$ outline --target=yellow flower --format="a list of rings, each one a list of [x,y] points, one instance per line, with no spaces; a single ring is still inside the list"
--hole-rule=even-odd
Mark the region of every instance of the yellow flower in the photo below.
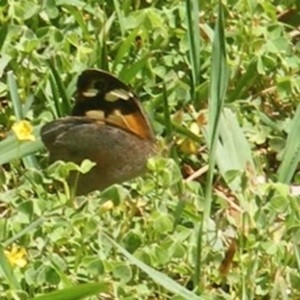
[[[33,141],[35,140],[35,136],[33,135],[32,130],[33,129],[30,123],[24,120],[14,124],[12,127],[12,129],[16,135],[19,141]]]
[[[114,208],[114,203],[110,200],[107,201],[101,205],[101,212],[103,212],[103,213],[110,210]]]
[[[15,245],[13,245],[10,251],[6,250],[5,249],[4,253],[11,264],[13,266],[24,267],[27,263],[26,257],[27,255],[26,249],[22,247],[18,247]]]
[[[199,144],[192,140],[188,138],[186,138],[178,142],[181,151],[186,154],[197,154],[199,150]],[[195,123],[192,123],[190,127],[190,131],[196,135],[199,135],[200,131],[198,124],[194,122]]]
[[[189,139],[184,139],[180,144],[180,150],[185,154],[197,154],[199,149],[199,147],[197,143]]]

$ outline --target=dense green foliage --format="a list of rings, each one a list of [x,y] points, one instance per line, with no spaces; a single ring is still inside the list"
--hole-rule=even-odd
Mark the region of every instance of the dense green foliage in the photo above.
[[[300,216],[298,195],[300,146],[300,109],[298,104],[300,88],[300,32],[295,29],[299,26],[300,10],[298,1],[229,0],[220,5],[218,1],[177,0],[161,1],[115,0],[111,1],[79,0],[17,1],[0,1],[0,164],[0,299],[13,299],[132,299],[300,299],[300,259],[299,240]],[[54,119],[68,115],[72,106],[77,76],[89,66],[111,71],[136,90],[153,124],[158,140],[158,155],[149,161],[149,172],[143,178],[72,200],[67,185],[56,186],[54,179],[64,183],[70,169],[79,167],[70,164],[47,166],[47,154],[39,138],[40,126]],[[14,134],[21,129],[26,140],[22,141]]]

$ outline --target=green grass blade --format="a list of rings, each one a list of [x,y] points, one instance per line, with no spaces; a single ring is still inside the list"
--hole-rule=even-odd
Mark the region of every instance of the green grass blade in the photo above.
[[[18,90],[15,78],[14,79],[14,75],[12,71],[8,71],[7,73],[8,87],[10,94],[13,106],[14,112],[16,119],[18,122],[24,119],[23,111],[20,99],[19,100]]]
[[[82,10],[78,10],[78,8],[74,6],[69,5],[65,5],[64,7],[74,18],[80,27],[84,35],[84,37],[89,37],[89,31],[88,31],[86,23],[83,16]]]
[[[298,243],[297,241],[293,241],[293,246],[295,255],[296,265],[297,263],[298,272],[300,272],[300,252],[299,248]]]
[[[97,37],[98,40],[97,45],[97,51],[98,55],[96,58],[96,66],[101,69],[107,71],[109,71],[108,66],[108,55],[107,50],[106,37],[104,32],[103,30],[100,34],[100,38]]]
[[[128,260],[139,268],[143,271],[155,282],[176,295],[183,297],[184,299],[191,300],[200,300],[203,298],[201,298],[177,283],[169,277],[162,273],[155,270],[142,262],[136,258],[107,235],[104,233],[102,233],[104,237],[120,251]]]
[[[164,123],[166,130],[166,141],[167,143],[171,143],[173,136],[173,126],[170,115],[168,100],[168,96],[167,92],[166,85],[167,84],[163,83],[163,101],[164,119]],[[177,204],[176,208],[174,212],[174,225],[173,230],[175,230],[177,225],[179,224],[185,205],[185,201],[180,200]],[[171,152],[171,156],[176,162],[179,166],[179,160],[177,152],[175,147],[172,146],[170,152]],[[178,182],[177,186],[180,194],[182,195],[184,193],[183,190],[182,182]]]
[[[125,29],[124,31],[125,25],[123,13],[120,8],[120,4],[118,0],[113,0],[114,5],[115,9],[118,19],[120,27],[120,31],[123,38],[125,35]]]
[[[29,225],[22,230],[20,231],[11,238],[7,240],[3,243],[3,246],[6,247],[8,246],[14,242],[19,239],[23,236],[29,233],[34,229],[40,226],[45,220],[45,218],[43,217],[41,217],[39,218]]]
[[[213,174],[215,166],[217,145],[219,134],[220,121],[228,80],[228,69],[226,59],[226,54],[224,30],[223,5],[219,0],[218,17],[215,28],[213,44],[212,59],[211,81],[210,86],[210,94],[208,112],[209,116],[208,125],[208,137],[209,159],[209,169],[207,175],[205,194],[205,200],[202,224],[201,224],[198,235],[196,260],[194,280],[195,280],[195,285],[198,285],[200,281],[202,250],[202,237],[210,218],[212,197],[213,179]]]
[[[288,184],[290,183],[298,165],[300,158],[300,141],[299,137],[300,127],[300,103],[297,108],[296,112],[290,126],[290,129],[287,140],[284,153],[283,160],[278,170],[278,181]]]
[[[223,10],[223,6],[220,2],[219,6],[218,19],[216,24],[215,33],[213,44],[212,61],[211,81],[210,88],[210,94],[208,112],[209,116],[208,125],[208,147],[210,151],[209,156],[209,164],[208,181],[206,187],[207,194],[206,198],[207,204],[205,210],[205,217],[209,219],[210,211],[210,203],[213,171],[215,166],[216,156],[216,148],[219,135],[220,120],[224,102],[228,79],[228,69],[226,61],[226,53],[224,31]]]
[[[123,58],[128,56],[128,53],[130,53],[130,48],[136,37],[138,32],[139,28],[134,29],[127,38],[124,40],[118,49],[118,51],[114,59],[112,70],[114,73],[118,65],[122,60]]]
[[[220,2],[219,7],[218,20],[216,24],[215,33],[213,44],[212,61],[211,82],[210,87],[209,110],[209,141],[209,147],[211,150],[216,143],[218,136],[219,123],[220,117],[223,107],[224,99],[227,87],[228,77],[228,69],[226,61],[226,52],[225,43],[223,13],[223,6]]]
[[[173,124],[171,120],[169,108],[167,91],[165,83],[163,83],[163,105],[164,115],[164,119],[163,123],[166,129],[166,142],[169,143],[172,141],[173,135]],[[177,150],[176,152],[176,147],[171,147],[171,156],[179,165]]]
[[[200,41],[199,18],[199,5],[198,0],[186,0],[186,9],[188,38],[189,44],[189,53],[192,70],[192,84],[191,88],[192,98],[197,99],[193,96],[195,96],[196,87],[200,84]]]
[[[65,112],[69,112],[71,108],[71,103],[66,91],[64,84],[58,71],[54,64],[50,61],[49,63],[50,69],[51,70],[50,75],[52,75],[55,81],[55,83],[57,87],[58,93],[62,100],[61,105],[61,111]]]
[[[0,30],[0,52],[4,44],[8,31],[8,25],[6,24],[3,25],[2,23]]]
[[[119,78],[125,82],[128,83],[135,77],[136,77],[137,73],[146,65],[151,55],[151,53],[149,53],[145,55],[139,60],[133,64],[126,68],[126,67],[123,68],[119,75]]]
[[[248,89],[247,88],[251,87],[253,83],[257,78],[259,76],[257,72],[257,59],[253,59],[249,64],[247,69],[245,73],[241,75],[239,73],[239,78],[237,78],[237,83],[236,81],[235,88],[229,93],[228,97],[227,102],[232,102],[241,98],[243,90],[244,91]]]
[[[77,286],[65,288],[65,289],[53,292],[33,298],[32,300],[54,300],[52,299],[59,300],[79,300],[85,298],[89,296],[97,295],[100,293],[105,293],[109,292],[109,284],[107,283],[91,283],[87,284],[82,284]]]
[[[269,127],[273,130],[280,135],[283,135],[283,132],[277,124],[277,123],[272,120],[264,113],[259,111],[258,114],[260,118],[260,119],[262,122],[263,123]]]
[[[23,106],[23,114],[25,117],[31,108],[34,101],[34,95],[32,94],[30,94],[27,98]]]
[[[99,53],[96,63],[99,68],[104,70],[109,71],[109,61],[108,56],[109,58],[108,52],[107,41],[109,34],[111,28],[115,20],[115,13],[114,13],[105,21],[104,25],[99,34],[99,36],[97,36],[97,40],[99,40],[97,50]]]
[[[53,113],[55,118],[63,117],[63,111],[60,103],[60,99],[57,87],[55,83],[55,79],[53,73],[50,73],[49,79],[50,85],[52,92],[52,94],[54,105]],[[49,105],[52,107],[53,107],[53,105]]]

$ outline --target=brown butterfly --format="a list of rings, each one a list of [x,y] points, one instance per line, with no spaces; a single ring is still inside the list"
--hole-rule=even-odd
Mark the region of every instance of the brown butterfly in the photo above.
[[[86,194],[94,190],[101,190],[115,183],[121,183],[145,173],[147,160],[155,151],[155,137],[147,116],[144,112],[137,96],[131,88],[114,76],[104,71],[95,69],[86,69],[79,77],[77,83],[77,91],[75,97],[75,103],[71,116],[55,120],[43,126],[41,130],[42,141],[50,153],[50,163],[58,160],[74,162],[80,164],[85,158],[97,163],[87,174],[80,174],[77,185],[76,195]],[[69,185],[75,186],[75,174],[69,178]]]

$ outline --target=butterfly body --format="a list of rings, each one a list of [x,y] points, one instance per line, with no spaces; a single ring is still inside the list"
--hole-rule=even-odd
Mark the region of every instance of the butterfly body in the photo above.
[[[59,119],[44,125],[41,131],[42,139],[50,153],[50,163],[57,160],[70,161],[80,164],[85,158],[97,163],[87,174],[80,174],[77,186],[76,194],[81,195],[97,189],[101,190],[115,183],[121,183],[145,173],[147,160],[155,151],[155,138],[148,120],[134,92],[121,81],[104,71],[90,69],[83,72],[79,77],[77,84],[76,102],[72,112],[72,116]],[[69,177],[69,183],[72,187],[75,182],[75,173]]]

